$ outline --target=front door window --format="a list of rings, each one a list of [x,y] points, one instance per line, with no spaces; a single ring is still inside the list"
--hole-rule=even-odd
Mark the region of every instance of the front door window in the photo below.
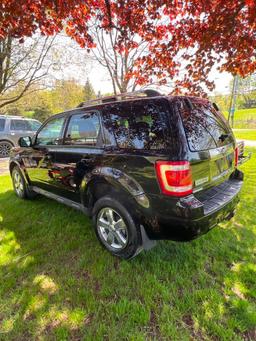
[[[47,123],[38,134],[36,140],[36,145],[55,145],[59,144],[60,139],[61,139],[63,128],[65,118],[64,117],[60,117],[52,120]]]

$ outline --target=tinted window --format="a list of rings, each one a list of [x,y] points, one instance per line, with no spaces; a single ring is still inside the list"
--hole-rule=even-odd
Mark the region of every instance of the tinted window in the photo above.
[[[84,114],[78,114],[72,116],[69,122],[67,131],[65,139],[65,144],[79,144],[96,145],[99,133],[100,127],[98,116],[96,113],[86,113],[88,114],[82,113]]]
[[[0,118],[0,131],[4,131],[5,125],[5,119],[4,118]]]
[[[168,148],[170,144],[168,124],[167,123],[166,107],[161,100],[147,101],[141,100],[130,103],[120,103],[107,106],[103,109],[103,119],[104,125],[107,131],[107,139],[111,141],[111,136],[115,138],[117,145],[121,148],[152,150],[164,150]]]
[[[233,142],[233,138],[231,133],[223,118],[221,116],[213,107],[210,103],[205,101],[195,100],[189,106],[189,102],[182,100],[178,101],[178,108],[182,118],[186,135],[189,143],[189,148],[193,151],[198,151],[210,149],[222,146]]]
[[[12,119],[11,121],[10,130],[18,131],[31,130],[30,127],[29,122],[26,120]]]
[[[62,135],[62,131],[65,118],[63,117],[59,117],[61,118],[57,118],[53,119],[46,124],[38,134],[36,140],[36,144],[41,145],[55,145],[59,143],[59,139],[60,139]]]

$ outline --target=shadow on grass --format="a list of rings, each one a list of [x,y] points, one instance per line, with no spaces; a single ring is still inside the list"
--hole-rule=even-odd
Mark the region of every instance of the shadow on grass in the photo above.
[[[0,339],[30,340],[39,337],[50,339],[108,339],[112,340],[153,338],[158,339],[184,339],[192,337],[196,339],[219,338],[231,339],[235,337],[248,340],[254,336],[256,323],[255,304],[256,296],[255,279],[256,275],[255,256],[255,197],[246,193],[238,214],[234,220],[214,229],[206,235],[190,243],[160,242],[151,252],[145,252],[129,262],[120,260],[112,256],[100,246],[96,238],[90,220],[81,213],[47,199],[40,197],[33,201],[22,201],[15,197],[12,191],[8,190],[0,195],[0,273],[1,277],[0,292]]]

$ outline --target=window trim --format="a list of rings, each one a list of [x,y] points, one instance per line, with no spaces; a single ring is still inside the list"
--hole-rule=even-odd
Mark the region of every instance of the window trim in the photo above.
[[[49,118],[44,122],[36,133],[34,142],[33,146],[34,146],[38,148],[45,148],[49,146],[56,146],[61,145],[63,144],[64,134],[63,134],[65,129],[67,120],[67,116],[66,113],[61,113],[63,114],[53,116]],[[64,118],[63,126],[62,127],[60,137],[58,141],[58,144],[44,145],[37,144],[37,138],[43,128],[50,122],[57,119],[62,119],[60,118]]]
[[[63,136],[63,140],[62,145],[67,146],[78,147],[95,148],[93,149],[98,148],[102,149],[105,145],[105,135],[104,137],[102,122],[100,112],[97,110],[92,110],[94,109],[88,110],[81,110],[80,108],[80,113],[78,112],[70,113],[66,120],[66,123]],[[78,115],[84,115],[86,114],[90,114],[90,116],[94,114],[96,114],[98,118],[100,126],[99,133],[97,137],[97,141],[99,138],[101,134],[101,140],[103,141],[101,144],[97,142],[97,144],[95,145],[88,144],[84,143],[78,144],[75,143],[69,144],[65,142],[69,125],[70,122],[73,116]]]

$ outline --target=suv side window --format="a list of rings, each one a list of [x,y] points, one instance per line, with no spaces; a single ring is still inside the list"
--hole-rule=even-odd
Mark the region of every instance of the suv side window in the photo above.
[[[63,127],[65,119],[65,117],[60,117],[51,120],[47,122],[45,126],[40,130],[36,138],[36,145],[55,145],[59,144],[59,140],[61,139],[62,135]]]
[[[4,131],[5,125],[5,119],[4,118],[0,118],[0,131]]]
[[[108,134],[114,136],[118,147],[124,149],[147,150],[165,150],[170,148],[170,131],[168,119],[168,109],[163,101],[159,100],[150,101],[141,100],[130,103],[121,103],[109,105],[102,109],[104,127]],[[107,136],[107,140],[111,141],[111,139]]]
[[[84,144],[94,146],[98,145],[97,144],[100,129],[100,125],[99,118],[97,113],[81,113],[72,115],[69,121],[67,130],[64,142],[65,144],[74,145],[79,145]]]
[[[30,128],[28,122],[26,120],[12,119],[11,122],[10,126],[10,130],[15,131],[25,131],[30,130]]]

